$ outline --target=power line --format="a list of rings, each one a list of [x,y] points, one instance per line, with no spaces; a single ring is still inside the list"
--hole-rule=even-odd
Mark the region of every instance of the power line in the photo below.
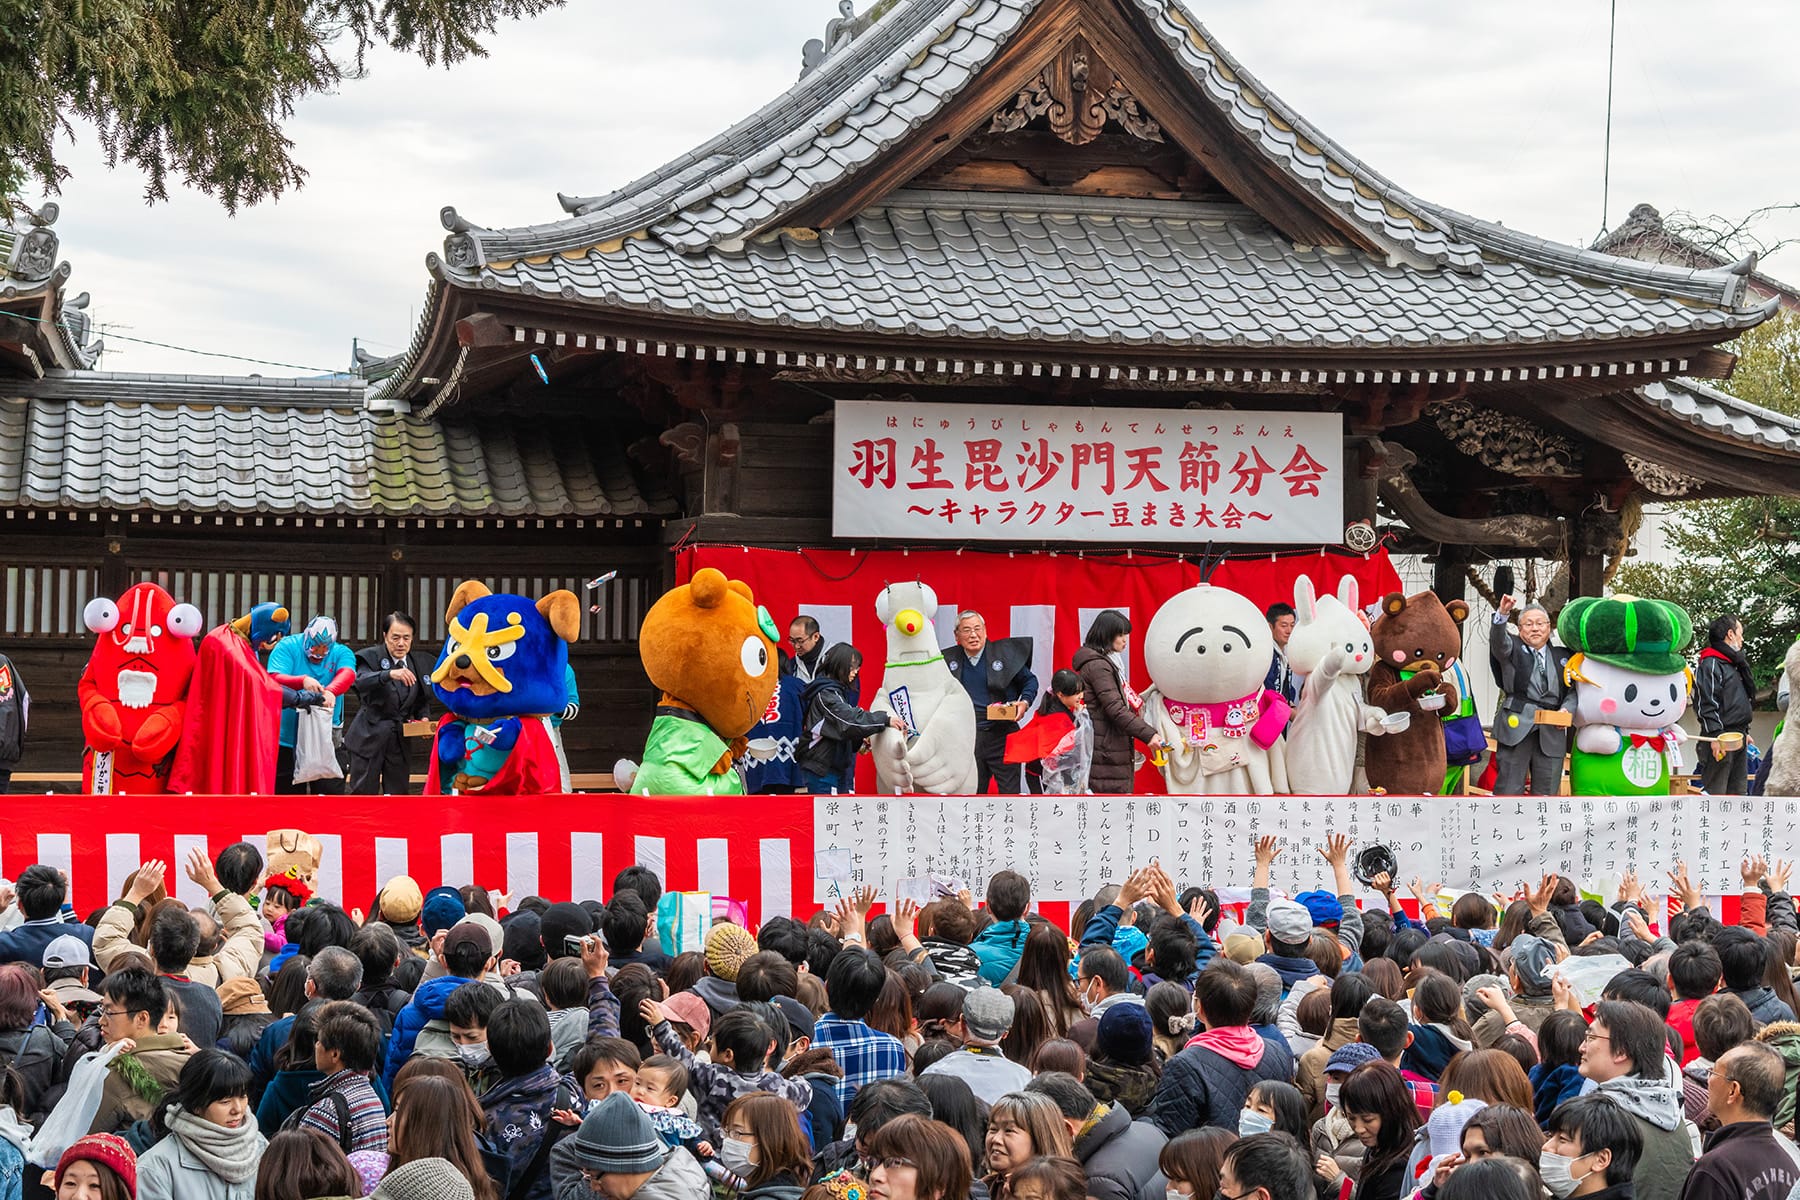
[[[102,338],[122,341],[197,355],[322,374],[337,375],[346,373],[337,368],[328,368],[264,359],[225,352],[210,351],[112,332],[102,331]],[[55,322],[36,317],[8,312],[7,316],[36,323],[52,325],[67,332],[72,330],[66,322]]]

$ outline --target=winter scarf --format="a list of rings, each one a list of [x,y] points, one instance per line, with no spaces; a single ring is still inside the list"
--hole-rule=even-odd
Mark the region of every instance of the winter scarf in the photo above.
[[[1253,1069],[1259,1064],[1266,1049],[1266,1042],[1247,1025],[1205,1030],[1189,1040],[1185,1048],[1200,1047],[1214,1052],[1241,1069]]]
[[[1598,1084],[1596,1091],[1607,1096],[1628,1112],[1665,1131],[1678,1129],[1684,1119],[1680,1091],[1666,1079],[1648,1079],[1637,1076],[1625,1076]]]
[[[1757,690],[1749,663],[1741,649],[1731,647],[1721,639],[1715,640],[1709,639],[1708,645],[1701,653],[1700,657],[1713,657],[1722,659],[1733,666],[1743,681],[1747,694],[1754,699]]]
[[[225,1128],[185,1111],[178,1105],[170,1105],[166,1119],[169,1129],[209,1172],[230,1184],[241,1184],[255,1175],[267,1144],[254,1119],[248,1118],[236,1128]]]
[[[23,1152],[27,1150],[34,1135],[32,1127],[18,1116],[10,1106],[0,1106],[0,1141],[8,1142]]]

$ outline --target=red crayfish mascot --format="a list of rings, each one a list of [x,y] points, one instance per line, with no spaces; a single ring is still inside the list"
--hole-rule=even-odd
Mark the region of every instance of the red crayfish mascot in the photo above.
[[[203,616],[193,604],[177,603],[165,589],[153,583],[140,583],[127,590],[117,602],[101,597],[88,602],[83,621],[98,638],[78,685],[82,727],[86,740],[82,785],[88,794],[154,794],[166,792],[170,761],[182,733],[188,688],[197,660],[194,640],[203,630]]]

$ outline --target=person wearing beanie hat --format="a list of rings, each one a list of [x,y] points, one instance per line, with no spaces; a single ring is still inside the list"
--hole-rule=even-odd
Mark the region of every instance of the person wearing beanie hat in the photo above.
[[[1001,1096],[1023,1089],[1033,1076],[1027,1068],[1006,1058],[999,1045],[1010,1030],[1015,1016],[1015,1004],[1012,998],[996,988],[982,987],[967,994],[958,1024],[963,1033],[964,1046],[928,1067],[924,1074],[943,1074],[962,1079],[979,1100],[991,1107]]]
[[[453,927],[462,921],[468,913],[459,894],[455,888],[440,887],[432,889],[424,898],[421,909],[421,922],[423,934],[427,942],[437,934]],[[428,946],[417,951],[422,954],[428,950]]]
[[[706,1175],[692,1154],[672,1151],[658,1136],[648,1116],[626,1094],[616,1093],[593,1105],[574,1134],[557,1143],[550,1153],[550,1184],[556,1200],[578,1200],[596,1194],[606,1200],[704,1200],[711,1193]]]
[[[1324,1069],[1325,1113],[1312,1124],[1310,1143],[1313,1159],[1329,1156],[1343,1175],[1359,1179],[1366,1148],[1356,1135],[1348,1118],[1337,1106],[1339,1092],[1344,1081],[1355,1069],[1365,1063],[1380,1060],[1382,1055],[1374,1046],[1360,1041],[1346,1044],[1333,1051]]]
[[[238,978],[224,982],[218,989],[222,1010],[219,1044],[248,1061],[261,1035],[275,1020],[260,986],[254,979]]]
[[[373,1197],[379,1200],[474,1200],[474,1192],[467,1178],[448,1159],[433,1157],[412,1160],[389,1171],[374,1190]]]
[[[1488,1105],[1476,1097],[1466,1097],[1457,1091],[1450,1091],[1433,1109],[1424,1126],[1425,1135],[1415,1146],[1409,1159],[1407,1178],[1430,1178],[1447,1157],[1460,1154],[1463,1128],[1476,1113]]]
[[[62,1154],[55,1169],[53,1188],[60,1193],[66,1176],[72,1177],[79,1183],[85,1183],[104,1200],[119,1200],[107,1187],[109,1178],[122,1188],[124,1200],[135,1200],[137,1183],[137,1157],[129,1142],[123,1137],[108,1133],[91,1133],[77,1140]]]
[[[306,691],[323,693],[332,706],[331,725],[334,730],[344,727],[344,697],[356,682],[356,661],[351,651],[337,640],[337,625],[331,617],[320,615],[311,619],[297,637],[282,638],[269,653],[268,674],[295,679]],[[275,782],[277,793],[341,794],[344,789],[343,775],[302,783],[294,782],[295,752],[299,717],[297,708],[282,708]]]
[[[754,936],[740,926],[729,924],[714,925],[708,932],[704,942],[705,973],[692,989],[708,1006],[715,1018],[737,1007],[740,1002],[736,987],[737,974],[746,959],[759,951]]]
[[[1098,1024],[1093,1051],[1087,1062],[1083,1081],[1100,1102],[1122,1106],[1135,1120],[1147,1108],[1162,1072],[1154,1051],[1153,1023],[1147,1009],[1140,1005],[1119,1005],[1106,1010]]]

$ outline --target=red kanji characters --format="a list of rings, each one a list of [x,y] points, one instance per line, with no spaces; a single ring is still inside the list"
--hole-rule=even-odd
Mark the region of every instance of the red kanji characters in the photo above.
[[[1104,468],[1105,481],[1101,489],[1104,494],[1111,495],[1115,488],[1114,467],[1114,446],[1111,442],[1077,443],[1071,445],[1072,462],[1071,487],[1077,489],[1081,487],[1081,467],[1086,466]]]
[[[1025,492],[1035,491],[1045,486],[1056,476],[1064,459],[1062,452],[1050,450],[1047,439],[1039,438],[1034,449],[1031,442],[1021,442],[1022,451],[1016,456],[1023,469],[1019,474],[1018,482]],[[1035,475],[1035,481],[1027,485],[1027,480]]]
[[[1213,528],[1218,528],[1209,505],[1202,504],[1195,512],[1189,527],[1197,527],[1203,525]]]
[[[907,486],[912,490],[931,489],[954,489],[953,481],[944,477],[941,465],[945,455],[936,445],[935,439],[926,438],[921,445],[914,448],[911,467],[919,473],[917,480],[908,480]]]
[[[1123,490],[1129,490],[1147,482],[1155,492],[1167,491],[1169,486],[1153,473],[1161,467],[1162,448],[1155,446],[1127,448],[1128,466],[1132,473]]]
[[[1289,462],[1282,469],[1281,474],[1290,487],[1290,496],[1317,496],[1321,494],[1317,483],[1325,474],[1326,468],[1309,454],[1303,444],[1299,444]]]
[[[892,489],[896,482],[895,438],[857,440],[852,445],[853,456],[849,471],[864,490],[871,489],[878,481],[883,488]]]
[[[1252,496],[1258,495],[1264,476],[1275,470],[1253,445],[1247,453],[1240,451],[1236,462],[1230,471],[1237,479],[1229,494],[1234,494],[1243,491]]]
[[[1155,502],[1144,502],[1140,524],[1147,526],[1153,526],[1157,524],[1157,506]]]
[[[1222,465],[1213,457],[1218,448],[1215,444],[1202,441],[1197,445],[1191,442],[1184,443],[1178,459],[1179,471],[1179,487],[1184,491],[1198,489],[1204,497],[1212,485],[1218,482]]]
[[[990,491],[1003,492],[1007,490],[1007,482],[999,462],[1002,444],[998,438],[964,442],[967,458],[965,487],[968,491],[983,488]]]
[[[1130,516],[1130,505],[1126,501],[1113,504],[1110,523],[1110,527],[1130,527],[1132,523]]]

